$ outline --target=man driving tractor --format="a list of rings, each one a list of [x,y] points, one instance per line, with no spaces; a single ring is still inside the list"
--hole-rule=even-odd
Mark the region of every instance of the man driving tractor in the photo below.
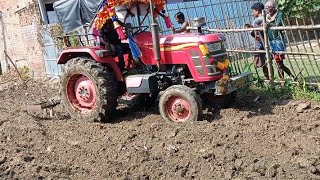
[[[182,25],[181,26],[179,29],[175,29],[172,25],[172,32],[175,33],[189,33],[190,31],[191,30],[187,30],[187,28],[189,25],[189,24],[185,19],[185,15],[181,12],[179,12],[175,14],[176,23],[177,22]]]

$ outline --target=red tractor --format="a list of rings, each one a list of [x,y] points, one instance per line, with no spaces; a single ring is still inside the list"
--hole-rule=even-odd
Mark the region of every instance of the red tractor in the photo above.
[[[66,109],[73,118],[94,121],[102,121],[107,122],[112,116],[118,105],[122,103],[134,104],[139,98],[142,99],[148,98],[155,102],[155,97],[159,97],[159,110],[162,117],[165,121],[171,124],[179,124],[200,120],[202,113],[204,104],[208,104],[215,101],[224,101],[223,103],[227,104],[233,101],[236,90],[249,82],[249,73],[245,73],[234,77],[229,77],[224,75],[226,67],[218,69],[218,66],[222,64],[228,67],[228,57],[225,47],[225,37],[221,34],[205,34],[201,32],[201,25],[196,25],[199,29],[198,33],[178,34],[158,36],[155,22],[151,26],[152,32],[142,31],[137,33],[135,40],[142,52],[141,65],[132,67],[135,73],[131,75],[123,76],[114,58],[110,55],[109,51],[101,47],[76,47],[64,49],[59,57],[58,64],[64,64],[64,69],[61,78],[61,99]],[[159,39],[155,42],[153,39]]]

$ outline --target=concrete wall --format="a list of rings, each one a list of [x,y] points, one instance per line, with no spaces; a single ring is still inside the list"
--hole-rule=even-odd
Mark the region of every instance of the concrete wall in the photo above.
[[[3,73],[7,70],[7,62],[9,62],[5,56],[3,52],[6,51],[12,60],[20,67],[26,65],[33,71],[33,75],[37,78],[45,76],[45,70],[44,65],[43,54],[41,46],[37,39],[38,35],[37,30],[37,22],[39,19],[39,10],[36,3],[32,3],[32,0],[0,0],[0,9],[1,13],[0,20],[0,60]],[[11,68],[13,68],[11,64]]]

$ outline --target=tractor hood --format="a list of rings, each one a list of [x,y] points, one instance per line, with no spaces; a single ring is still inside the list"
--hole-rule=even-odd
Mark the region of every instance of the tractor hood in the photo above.
[[[187,34],[176,34],[166,35],[160,36],[160,44],[163,45],[177,45],[191,43],[200,43],[198,42],[209,43],[216,42],[225,41],[225,37],[221,34],[216,33],[214,34],[208,34],[202,35],[190,33],[185,33]],[[150,32],[145,32],[138,34],[135,38],[137,43],[141,46],[151,46],[152,44],[152,36]]]

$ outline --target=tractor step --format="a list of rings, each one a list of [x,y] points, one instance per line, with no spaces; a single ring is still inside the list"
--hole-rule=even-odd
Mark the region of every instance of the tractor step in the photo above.
[[[125,93],[125,94],[119,97],[118,99],[118,103],[122,105],[124,105],[133,106],[137,104],[141,101],[141,97],[140,99],[141,95],[139,94],[135,94]]]

